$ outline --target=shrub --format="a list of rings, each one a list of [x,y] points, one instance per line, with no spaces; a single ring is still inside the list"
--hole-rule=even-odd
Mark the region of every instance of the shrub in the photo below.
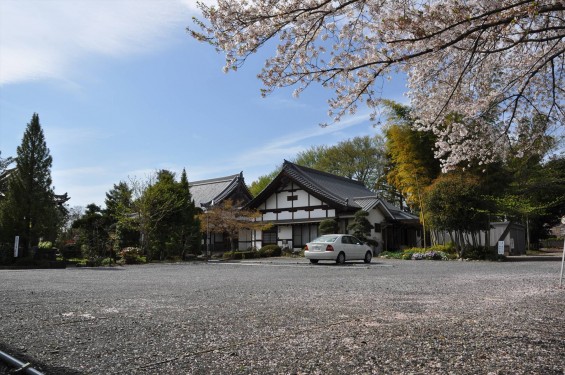
[[[112,266],[114,264],[114,260],[111,258],[110,257],[102,259],[101,264],[103,266]]]
[[[502,255],[498,255],[496,251],[492,247],[478,246],[475,247],[471,246],[467,246],[462,253],[462,258],[472,260],[502,260],[506,257]]]
[[[381,257],[387,258],[407,260],[446,260],[458,258],[454,249],[451,245],[436,245],[428,248],[411,248],[398,252],[392,252],[388,251],[381,253]]]
[[[126,247],[128,248],[124,248],[120,253],[120,256],[122,260],[123,261],[119,264],[141,264],[146,263],[146,259],[145,257],[141,255],[141,252],[139,248],[135,247]]]
[[[0,265],[7,265],[12,263],[14,259],[13,256],[14,252],[13,247],[13,245],[8,243],[0,243]]]
[[[390,259],[403,259],[404,252],[394,251],[385,251],[380,253],[380,257]]]
[[[458,255],[457,254],[457,249],[455,245],[455,244],[450,242],[450,243],[443,245],[438,244],[427,248],[427,250],[431,251],[442,252],[448,254]]]
[[[272,244],[273,245],[267,245],[262,247],[259,251],[260,253],[264,253],[266,257],[278,257],[282,255],[282,250],[280,246]]]
[[[38,243],[39,250],[40,249],[51,249],[53,246],[52,242],[48,241],[42,241]]]
[[[295,248],[285,247],[283,248],[282,249],[282,256],[289,257],[297,257],[304,256],[304,249],[299,248]]]
[[[446,245],[436,245],[426,248],[413,248],[407,249],[403,251],[402,259],[425,260],[443,260],[456,259],[457,255],[455,246],[451,244]]]
[[[428,251],[426,252],[417,252],[412,254],[411,259],[414,260],[447,260],[448,258],[446,253],[439,251]]]
[[[77,258],[81,257],[81,252],[79,247],[74,244],[64,245],[61,251],[63,258],[68,259],[73,258]]]
[[[225,259],[236,259],[234,258],[235,256],[235,252],[231,251],[227,251],[223,253],[222,258]]]
[[[277,245],[267,245],[257,251],[256,250],[238,251],[228,251],[223,253],[223,259],[232,259],[236,260],[245,259],[252,259],[268,257],[276,257],[282,255],[282,249]]]
[[[282,249],[282,256],[287,257],[304,257],[304,249],[286,247]]]

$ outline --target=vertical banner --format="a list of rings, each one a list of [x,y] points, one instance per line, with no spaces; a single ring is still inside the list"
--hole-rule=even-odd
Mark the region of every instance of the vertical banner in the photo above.
[[[16,257],[17,258],[19,254],[19,236],[17,236],[15,237],[14,252],[14,257]]]
[[[505,242],[503,241],[498,241],[498,248],[497,246],[498,251],[498,255],[504,255],[505,246]]]

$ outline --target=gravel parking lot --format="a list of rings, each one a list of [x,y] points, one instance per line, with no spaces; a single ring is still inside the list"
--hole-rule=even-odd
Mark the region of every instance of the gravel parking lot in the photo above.
[[[401,261],[376,259],[369,265],[358,263],[339,266],[329,263],[312,266],[302,259],[275,259],[258,262],[159,264],[113,268],[49,270],[0,270],[0,350],[32,363],[35,368],[48,374],[481,374],[565,374],[565,289],[558,289],[560,265],[559,261],[475,262]],[[0,367],[0,374],[9,372],[5,367]]]

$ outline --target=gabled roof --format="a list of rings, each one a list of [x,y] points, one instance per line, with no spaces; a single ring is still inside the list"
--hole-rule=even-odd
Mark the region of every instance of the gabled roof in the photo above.
[[[418,216],[408,212],[406,212],[399,208],[393,205],[389,202],[377,196],[373,196],[361,197],[354,198],[354,200],[363,210],[368,211],[378,206],[386,217],[393,220],[404,221],[410,221],[415,220],[419,221]]]
[[[250,200],[252,196],[244,182],[243,173],[223,177],[199,181],[189,182],[190,192],[196,207],[206,207],[213,203],[214,204],[218,204],[238,193],[242,193],[242,194],[246,201]]]
[[[286,185],[288,181],[293,181],[310,193],[326,203],[335,207],[340,207],[343,209],[359,209],[359,205],[354,201],[354,197],[373,195],[374,193],[367,189],[362,182],[305,167],[289,162],[285,160],[281,171],[263,191],[248,204],[249,207],[257,207],[280,188]]]

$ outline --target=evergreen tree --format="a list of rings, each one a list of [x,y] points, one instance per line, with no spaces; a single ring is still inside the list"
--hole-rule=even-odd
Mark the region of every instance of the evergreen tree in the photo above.
[[[114,230],[111,236],[113,240],[113,252],[119,252],[122,248],[130,246],[137,246],[140,237],[139,232],[136,228],[133,209],[133,189],[129,187],[126,182],[121,181],[116,185],[115,183],[111,190],[106,193],[105,206],[104,214],[109,218],[109,223],[114,226]]]
[[[338,229],[338,224],[336,220],[332,219],[325,219],[320,222],[319,227],[319,231],[320,235],[337,233],[339,228]]]
[[[137,196],[134,202],[135,212],[138,216],[137,220],[142,239],[142,247],[145,254],[151,259],[158,259],[162,260],[173,257],[183,257],[188,253],[197,253],[199,249],[199,222],[195,219],[196,209],[190,194],[188,180],[184,170],[180,182],[175,181],[175,174],[167,170],[159,170],[155,177],[143,185],[138,186],[133,189]]]
[[[82,217],[74,222],[72,226],[74,229],[78,229],[80,233],[79,240],[82,256],[91,259],[95,259],[101,257],[106,257],[110,254],[111,244],[109,233],[110,222],[111,218],[104,214],[98,205],[92,203],[86,206],[86,211]]]
[[[52,158],[47,147],[43,131],[40,125],[38,114],[34,113],[24,133],[21,145],[17,148],[16,169],[8,178],[8,188],[5,201],[2,206],[2,230],[11,241],[15,235],[20,235],[20,243],[28,249],[38,244],[40,237],[54,242],[61,215],[55,204],[51,176]]]
[[[372,226],[368,219],[369,213],[361,209],[356,212],[354,218],[353,222],[348,226],[348,229],[351,233],[353,235],[362,241],[366,242],[368,240],[367,236],[369,236],[371,232]]]
[[[10,157],[6,158],[2,158],[1,155],[1,150],[0,153],[0,199],[1,199],[5,196],[7,189],[8,186],[7,181],[8,183],[9,168],[10,164],[12,164],[14,160]]]
[[[131,212],[132,204],[132,197],[133,193],[131,188],[127,184],[126,182],[121,181],[117,184],[118,185],[114,184],[113,189],[106,193],[105,206],[106,206],[105,213],[112,218],[115,222],[119,220],[119,218]]]

